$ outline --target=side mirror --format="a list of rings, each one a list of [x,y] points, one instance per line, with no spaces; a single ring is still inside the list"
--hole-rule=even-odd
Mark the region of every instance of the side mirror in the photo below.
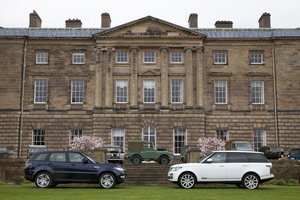
[[[82,161],[85,165],[86,164],[88,163],[88,160],[85,158],[83,158]]]
[[[208,158],[206,162],[208,163],[212,163],[213,162],[212,158],[209,158],[209,160]]]

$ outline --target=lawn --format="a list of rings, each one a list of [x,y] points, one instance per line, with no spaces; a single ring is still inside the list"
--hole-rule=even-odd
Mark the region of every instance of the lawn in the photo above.
[[[36,185],[0,185],[0,200],[24,200],[28,199],[33,200],[46,200],[50,199],[61,200],[75,200],[79,199],[86,200],[90,200],[95,199],[100,200],[107,199],[111,200],[126,199],[156,199],[154,200],[161,199],[165,200],[172,199],[172,200],[179,199],[203,199],[208,200],[213,199],[232,200],[236,199],[241,200],[245,200],[249,199],[254,200],[262,199],[269,200],[267,199],[277,200],[275,199],[285,200],[289,199],[294,200],[299,198],[300,192],[300,186],[261,186],[255,190],[240,189],[233,186],[215,186],[217,187],[199,185],[192,189],[181,189],[176,186],[163,187],[147,186],[130,187],[121,185],[109,190],[103,189],[97,186],[73,186],[59,185],[55,188],[45,189],[36,188]]]

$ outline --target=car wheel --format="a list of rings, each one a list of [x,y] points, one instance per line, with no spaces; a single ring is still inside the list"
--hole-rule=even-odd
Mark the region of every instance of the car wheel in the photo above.
[[[140,164],[141,162],[141,158],[138,156],[133,156],[132,159],[132,163],[135,164]]]
[[[48,188],[52,186],[52,178],[50,174],[46,172],[42,172],[38,174],[35,179],[35,183],[37,187],[42,188]]]
[[[184,173],[179,177],[178,184],[181,188],[183,188],[188,189],[193,188],[196,182],[196,179],[194,175],[190,173]]]
[[[165,156],[162,156],[160,160],[159,159],[159,163],[165,165],[169,163],[169,158]]]
[[[246,174],[243,178],[242,183],[244,188],[249,189],[256,189],[259,185],[259,180],[258,176],[252,173],[248,173],[250,174]]]
[[[99,179],[99,183],[102,188],[108,189],[113,188],[116,184],[116,179],[114,175],[110,173],[105,173],[101,175]]]

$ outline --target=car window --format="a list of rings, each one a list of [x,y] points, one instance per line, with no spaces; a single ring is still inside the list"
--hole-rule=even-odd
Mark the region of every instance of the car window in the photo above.
[[[215,154],[211,156],[213,157],[209,157],[214,161],[211,163],[225,163],[227,153],[219,152],[220,153],[215,153]]]
[[[49,161],[50,160],[52,162],[66,162],[66,158],[65,153],[51,153]]]
[[[296,155],[300,154],[300,150],[292,150],[291,155]]]
[[[48,154],[47,153],[44,153],[40,154],[33,160],[38,161],[45,161],[46,158]]]
[[[246,157],[248,158],[249,162],[258,162],[269,163],[268,159],[262,154],[254,153],[246,153]]]
[[[248,162],[248,160],[245,154],[246,153],[235,153],[231,152],[233,153],[228,153],[227,156],[226,162],[229,163],[235,163]]]
[[[69,156],[70,162],[82,162],[82,159],[85,158],[85,157],[78,153],[69,153]]]

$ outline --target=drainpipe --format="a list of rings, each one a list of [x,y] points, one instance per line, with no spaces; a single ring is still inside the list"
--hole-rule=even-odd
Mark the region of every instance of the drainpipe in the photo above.
[[[274,59],[272,60],[273,64],[273,75],[274,91],[274,109],[275,127],[276,143],[277,146],[279,146],[278,131],[278,127],[277,110],[277,100],[276,83],[276,79],[275,62],[275,43],[273,39],[272,57]]]
[[[24,107],[24,96],[25,80],[25,75],[26,61],[27,45],[27,39],[26,37],[24,46],[23,65],[23,71],[22,86],[22,90],[21,107],[21,115],[20,130],[20,134],[19,149],[19,153],[18,158],[21,158],[22,156],[22,143],[23,127],[23,115],[24,111],[23,113]]]

